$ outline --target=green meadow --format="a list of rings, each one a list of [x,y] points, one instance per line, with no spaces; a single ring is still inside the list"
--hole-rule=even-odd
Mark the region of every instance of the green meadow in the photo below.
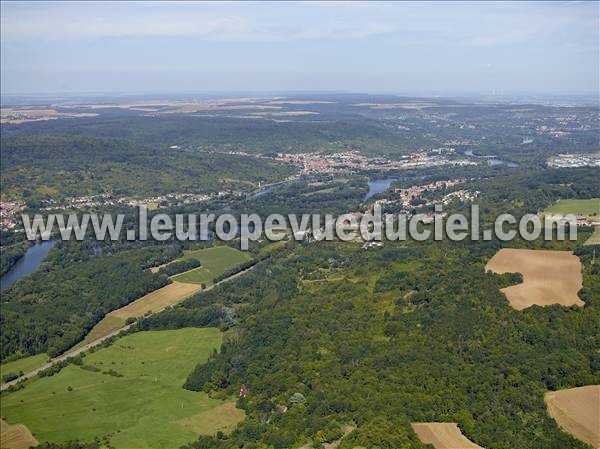
[[[238,265],[251,260],[252,258],[250,254],[227,246],[217,246],[209,248],[189,251],[186,251],[180,260],[195,259],[201,262],[202,266],[197,268],[173,277],[173,280],[186,283],[204,283],[208,285],[212,284],[215,277]]]
[[[7,362],[0,364],[0,378],[4,378],[5,375],[10,374],[17,374],[22,371],[26,373],[41,366],[48,361],[49,358],[47,354],[36,354],[38,355],[29,356],[18,359],[13,361]]]
[[[139,332],[120,338],[112,345],[87,355],[82,366],[70,365],[54,376],[36,379],[21,390],[2,396],[2,417],[11,424],[24,423],[39,441],[64,442],[70,440],[90,441],[95,437],[106,436],[117,449],[173,449],[194,440],[200,432],[211,434],[219,430],[231,430],[243,417],[243,412],[233,407],[232,403],[210,398],[204,393],[185,390],[181,386],[198,361],[206,361],[213,350],[220,348],[222,337],[220,331],[213,328],[189,328],[177,330]],[[207,419],[213,409],[218,419]]]
[[[561,200],[545,209],[543,213],[563,214],[561,215],[572,214],[589,217],[596,216],[600,216],[600,198],[594,198],[592,199],[567,199]]]

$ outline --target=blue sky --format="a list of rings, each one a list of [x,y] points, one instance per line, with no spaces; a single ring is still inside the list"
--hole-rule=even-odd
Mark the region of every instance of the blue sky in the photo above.
[[[331,90],[426,94],[487,93],[496,92],[565,94],[598,92],[599,52],[599,2],[423,2],[413,3],[309,2],[248,3],[226,2],[102,2],[1,2],[1,93],[136,92]]]

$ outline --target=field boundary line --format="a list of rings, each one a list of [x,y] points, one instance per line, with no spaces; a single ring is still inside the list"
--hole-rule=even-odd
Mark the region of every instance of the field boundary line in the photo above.
[[[42,371],[51,367],[58,363],[70,358],[77,356],[92,348],[101,344],[105,341],[116,336],[122,332],[129,330],[135,323],[131,323],[120,328],[81,347],[72,351],[68,351],[54,358],[45,364],[9,382],[5,383],[0,386],[0,392],[5,391],[16,384],[34,377]],[[234,274],[195,293],[198,294],[211,290],[217,286],[230,281],[250,271],[255,268],[257,264],[256,263]],[[172,306],[168,306],[148,315],[149,316],[159,313]]]

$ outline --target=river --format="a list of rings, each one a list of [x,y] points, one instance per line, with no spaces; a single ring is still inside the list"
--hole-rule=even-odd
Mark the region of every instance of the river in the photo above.
[[[48,253],[58,242],[58,240],[51,240],[47,241],[36,242],[33,246],[29,247],[25,253],[7,273],[0,278],[0,289],[3,290],[9,287],[23,277],[34,272],[45,258]]]
[[[372,197],[387,190],[390,186],[392,182],[397,180],[399,178],[384,178],[380,179],[370,180],[368,182],[369,191],[364,195],[363,202],[366,201]]]

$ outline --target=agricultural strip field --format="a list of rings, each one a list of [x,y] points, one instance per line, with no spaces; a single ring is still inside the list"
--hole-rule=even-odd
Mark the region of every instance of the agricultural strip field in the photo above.
[[[455,423],[413,423],[412,427],[422,443],[431,445],[436,449],[483,449],[481,446],[477,445],[466,438]]]
[[[85,356],[82,366],[70,365],[54,376],[35,379],[23,389],[2,395],[2,415],[9,424],[21,423],[27,426],[39,441],[64,442],[70,440],[92,441],[96,436],[108,436],[111,444],[118,449],[174,449],[195,439],[199,433],[212,434],[219,430],[230,431],[243,417],[243,413],[232,406],[233,402],[213,399],[204,393],[184,390],[182,384],[197,362],[206,361],[213,350],[221,346],[222,334],[215,328],[189,328],[177,330],[139,332],[119,338],[109,347],[98,350]]]
[[[26,373],[46,363],[49,358],[47,354],[36,354],[38,355],[29,356],[25,357],[12,361],[0,364],[0,377],[3,378],[8,374],[17,374],[22,371],[22,372]]]
[[[585,245],[600,245],[600,226],[595,226],[594,231],[594,233],[588,239],[584,244]]]
[[[33,436],[27,427],[21,424],[10,425],[3,420],[0,420],[0,448],[5,449],[27,449],[32,446],[37,446],[38,442]]]
[[[217,246],[215,247],[190,251],[186,251],[180,260],[197,259],[202,265],[202,266],[181,274],[171,277],[175,281],[187,283],[212,285],[214,278],[235,267],[245,262],[252,260],[251,254],[226,246]]]
[[[561,200],[545,209],[544,214],[563,214],[561,215],[572,214],[588,217],[592,217],[597,216],[600,221],[600,198],[595,198],[591,199],[567,199]]]
[[[109,315],[117,318],[126,319],[132,317],[139,317],[149,312],[156,312],[164,308],[177,303],[186,298],[192,295],[200,290],[200,286],[196,284],[189,284],[178,282],[174,282],[166,286],[152,292],[126,306],[109,313]]]
[[[578,257],[567,251],[532,250],[526,249],[502,249],[485,265],[485,270],[500,274],[518,272],[523,274],[523,283],[501,289],[506,296],[511,306],[520,311],[533,305],[546,306],[554,304],[559,304],[565,306],[583,306],[584,302],[578,297],[577,293],[582,287],[583,280],[581,263]]]
[[[600,448],[600,385],[595,385],[550,392],[546,393],[545,398],[549,414],[558,424],[560,428],[577,438],[589,444],[596,449]]]
[[[119,309],[113,311],[106,315],[88,334],[82,342],[78,344],[75,348],[83,346],[107,335],[114,331],[119,329],[124,326],[127,319],[131,317],[135,318],[140,317],[150,312],[156,312],[169,306],[174,305],[182,301],[197,292],[202,288],[197,284],[190,284],[178,282],[174,282],[166,286],[156,290]]]

